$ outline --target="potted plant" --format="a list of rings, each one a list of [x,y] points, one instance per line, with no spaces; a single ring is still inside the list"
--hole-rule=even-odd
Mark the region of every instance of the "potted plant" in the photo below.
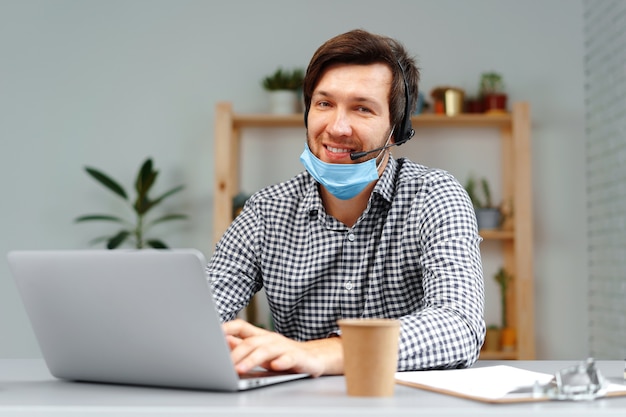
[[[502,75],[496,72],[484,72],[481,76],[479,92],[480,97],[482,98],[484,111],[490,113],[497,113],[506,112],[507,104],[507,94],[505,93]]]
[[[495,281],[497,282],[500,290],[501,304],[501,320],[500,343],[502,350],[507,351],[512,351],[515,347],[515,331],[513,327],[509,326],[508,317],[507,299],[509,286],[513,279],[513,278],[502,266],[494,276]]]
[[[465,185],[465,189],[471,200],[475,210],[478,228],[479,230],[486,229],[495,229],[499,227],[501,223],[501,212],[499,207],[494,205],[492,201],[492,197],[490,187],[488,182],[484,177],[480,181],[480,190],[482,193],[480,195],[476,179],[472,176],[470,176]]]
[[[299,111],[299,93],[302,87],[304,76],[304,70],[300,68],[289,70],[278,68],[274,73],[263,78],[262,83],[263,88],[269,92],[270,96],[270,112],[276,114],[291,114]]]
[[[115,249],[127,241],[134,241],[134,248],[141,249],[147,247],[163,249],[168,247],[161,239],[146,239],[146,232],[154,225],[174,220],[187,219],[185,214],[165,214],[146,223],[146,217],[151,210],[167,198],[180,191],[184,188],[182,185],[175,187],[153,199],[149,195],[158,175],[158,171],[154,170],[152,161],[149,157],[141,166],[137,175],[135,183],[135,188],[137,195],[134,200],[130,200],[126,191],[119,183],[106,174],[99,170],[91,167],[86,167],[85,171],[100,184],[127,202],[135,216],[134,222],[115,215],[101,214],[91,214],[78,217],[74,222],[97,221],[108,221],[122,224],[123,228],[112,235],[100,237],[93,240],[92,244],[105,241],[107,249]]]

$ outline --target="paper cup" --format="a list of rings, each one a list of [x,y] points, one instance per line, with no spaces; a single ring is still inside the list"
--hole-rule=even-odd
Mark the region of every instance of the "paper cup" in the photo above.
[[[400,321],[389,319],[343,319],[338,321],[341,333],[344,357],[344,370],[347,392],[351,396],[365,396],[386,397],[393,396],[395,385],[395,373],[397,369],[398,351],[398,343],[400,331]]]

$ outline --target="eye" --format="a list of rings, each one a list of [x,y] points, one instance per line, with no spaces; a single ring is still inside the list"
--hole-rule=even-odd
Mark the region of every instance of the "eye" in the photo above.
[[[362,106],[358,106],[357,109],[358,112],[363,113],[371,113],[371,111],[368,107]]]
[[[316,104],[317,107],[323,108],[330,107],[330,103],[327,101],[318,101]]]

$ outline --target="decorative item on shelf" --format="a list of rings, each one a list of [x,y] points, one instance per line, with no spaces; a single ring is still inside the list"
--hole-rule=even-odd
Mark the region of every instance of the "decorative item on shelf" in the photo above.
[[[513,327],[509,326],[508,319],[508,305],[507,301],[509,285],[513,282],[513,276],[508,273],[502,266],[494,276],[495,281],[498,283],[500,291],[501,303],[501,323],[500,346],[503,351],[511,351],[515,350],[516,338],[516,333]]]
[[[500,207],[493,205],[491,194],[491,190],[488,181],[484,178],[481,179],[480,184],[482,192],[482,199],[478,193],[476,179],[470,175],[465,185],[465,189],[471,200],[475,210],[478,228],[479,230],[488,229],[496,229],[500,227],[502,219]]]
[[[105,236],[94,239],[91,243],[96,244],[105,241],[107,249],[115,249],[127,241],[134,241],[134,248],[139,249],[148,247],[158,249],[165,249],[169,247],[160,239],[146,239],[146,233],[152,226],[169,221],[187,219],[185,214],[165,214],[146,223],[147,214],[164,200],[174,194],[184,189],[182,185],[173,188],[156,198],[152,199],[148,195],[157,178],[158,172],[153,167],[152,159],[148,158],[141,166],[137,175],[135,183],[135,188],[137,195],[134,201],[130,200],[126,191],[119,183],[106,174],[99,170],[91,167],[85,167],[85,171],[95,180],[118,196],[125,200],[135,214],[135,221],[133,222],[114,215],[100,214],[83,215],[75,219],[75,222],[96,221],[108,221],[122,224],[124,228],[111,236]]]
[[[444,114],[448,116],[454,116],[463,113],[464,95],[464,90],[456,87],[443,86],[434,88],[431,92],[431,96],[434,102],[434,109],[436,114]]]
[[[274,114],[291,114],[300,112],[300,99],[299,99],[304,77],[304,70],[300,68],[289,70],[278,68],[274,73],[262,79],[263,88],[269,92],[270,106],[270,112]]]
[[[507,111],[507,94],[505,93],[503,79],[500,73],[494,72],[484,72],[481,76],[479,94],[483,102],[483,108],[486,113],[502,113]]]
[[[484,113],[484,106],[483,101],[481,97],[467,97],[465,101],[464,107],[466,113],[477,114]]]

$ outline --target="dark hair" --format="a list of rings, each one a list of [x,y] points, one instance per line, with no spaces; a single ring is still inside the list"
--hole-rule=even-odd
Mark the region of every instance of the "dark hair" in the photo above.
[[[318,48],[311,60],[307,69],[303,85],[303,92],[305,104],[305,123],[308,116],[313,92],[320,79],[328,67],[335,64],[348,64],[365,65],[377,63],[387,64],[392,73],[392,84],[389,99],[390,122],[392,126],[400,126],[404,116],[406,106],[405,91],[405,79],[409,89],[410,104],[408,108],[414,109],[418,93],[419,71],[414,59],[410,57],[402,44],[391,38],[370,33],[364,30],[356,29],[331,38]],[[397,127],[394,136],[400,131]]]

